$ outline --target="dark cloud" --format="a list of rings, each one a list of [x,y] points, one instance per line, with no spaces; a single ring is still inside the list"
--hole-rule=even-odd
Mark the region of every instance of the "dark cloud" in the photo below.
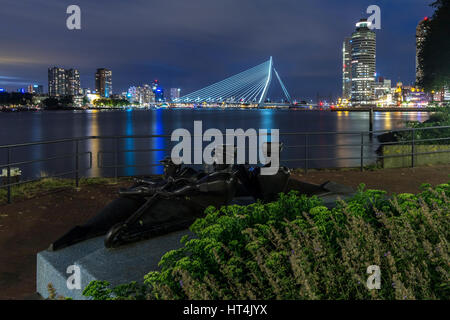
[[[354,0],[345,1],[329,0],[155,0],[69,0],[1,0],[0,25],[2,32],[0,56],[0,76],[20,77],[26,81],[46,84],[47,67],[53,65],[79,68],[82,75],[82,87],[93,87],[95,69],[99,67],[112,68],[115,92],[125,90],[129,85],[145,83],[157,78],[167,86],[182,87],[184,92],[191,91],[258,64],[273,56],[278,70],[293,95],[299,97],[314,97],[318,91],[324,95],[340,94],[341,80],[341,41],[353,31],[355,22],[365,15],[366,8],[373,3],[382,8],[382,30],[378,31],[378,72],[395,81],[401,79],[405,82],[412,82],[414,78],[415,46],[415,27],[420,19],[431,13],[427,1],[415,0],[378,1]],[[65,26],[67,6],[76,3],[82,8],[82,31],[68,31]]]

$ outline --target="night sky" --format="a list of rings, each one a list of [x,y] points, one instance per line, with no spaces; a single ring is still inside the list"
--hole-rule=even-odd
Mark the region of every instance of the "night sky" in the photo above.
[[[341,95],[342,61],[342,40],[353,32],[355,23],[362,17],[368,17],[366,10],[370,4],[380,5],[382,12],[382,29],[377,31],[377,73],[396,82],[413,83],[415,78],[415,28],[421,19],[432,14],[431,0],[263,0],[16,0],[0,0],[0,88],[15,89],[34,83],[43,84],[47,91],[47,68],[53,65],[80,69],[82,88],[94,88],[94,75],[96,68],[112,68],[114,93],[120,93],[132,85],[140,85],[158,78],[165,88],[180,87],[185,94],[264,62],[272,55],[276,67],[292,96],[303,99],[315,99],[317,93],[323,96]],[[66,7],[72,4],[80,5],[82,12],[82,30],[71,31],[66,28]]]

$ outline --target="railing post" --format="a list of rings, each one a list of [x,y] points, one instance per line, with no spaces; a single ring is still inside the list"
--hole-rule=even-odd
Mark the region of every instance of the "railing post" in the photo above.
[[[361,132],[361,158],[360,161],[361,159],[360,167],[362,173],[364,170],[364,132]]]
[[[416,150],[415,146],[415,142],[416,134],[415,129],[412,129],[412,154],[411,158],[412,162],[412,168],[416,167],[415,166],[415,148]]]
[[[309,136],[307,133],[305,136],[305,174],[309,173],[308,172],[308,163],[309,151],[308,153],[309,145]]]
[[[372,142],[373,139],[374,122],[374,111],[373,107],[371,107],[369,113],[369,130],[370,132],[369,137]]]
[[[75,162],[75,166],[76,188],[79,188],[79,141],[77,138],[76,142],[76,146],[75,151],[76,149],[76,153],[75,158],[76,156]]]
[[[115,150],[114,155],[115,153],[114,165],[115,175],[114,175],[116,183],[117,183],[118,175],[118,162],[119,144],[119,139],[117,138],[115,138]]]
[[[8,148],[7,151],[7,173],[7,186],[8,184],[7,191],[7,198],[8,204],[10,204],[12,203],[11,180],[11,165],[10,167],[11,159],[11,148]]]

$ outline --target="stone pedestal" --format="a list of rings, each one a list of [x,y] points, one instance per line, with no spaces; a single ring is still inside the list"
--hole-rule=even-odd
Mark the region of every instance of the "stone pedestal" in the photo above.
[[[104,237],[95,238],[56,252],[44,251],[37,254],[37,291],[44,299],[49,297],[48,285],[52,284],[58,295],[76,300],[86,300],[81,291],[93,280],[102,280],[110,282],[114,286],[135,281],[142,282],[145,275],[151,271],[159,270],[158,264],[162,256],[168,252],[182,247],[180,240],[185,235],[190,235],[189,231],[185,230],[138,243],[121,248],[111,250],[104,247]],[[67,288],[67,281],[71,274],[67,273],[67,268],[72,265],[79,266],[81,274],[81,290]]]

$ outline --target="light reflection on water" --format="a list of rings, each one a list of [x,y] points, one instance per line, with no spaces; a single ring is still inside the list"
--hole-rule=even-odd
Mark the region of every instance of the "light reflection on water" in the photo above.
[[[100,170],[97,165],[98,161],[98,154],[100,150],[100,139],[91,139],[87,141],[88,148],[92,153],[92,167],[90,171],[90,175],[95,177],[101,174]],[[99,126],[98,121],[98,110],[92,110],[92,112],[88,114],[88,119],[89,123],[86,127],[86,136],[99,136],[100,134]],[[88,166],[88,164],[84,161],[84,165]]]
[[[152,130],[150,134],[155,135],[161,135],[168,134],[164,131],[163,112],[161,109],[156,110],[152,119]],[[156,149],[161,150],[166,148],[165,138],[152,138],[151,140],[152,142],[151,149]],[[152,164],[159,164],[159,161],[165,157],[165,151],[156,151],[152,153]],[[163,174],[163,169],[161,166],[153,167],[153,173],[158,174]]]
[[[130,166],[125,168],[124,168],[126,176],[134,176],[136,173],[136,166],[137,164],[135,158],[135,153],[129,151],[136,150],[135,145],[135,139],[125,139],[125,164]],[[134,131],[133,114],[132,110],[127,110],[126,115],[126,136],[134,136]]]
[[[214,127],[225,133],[225,129],[280,129],[280,133],[305,132],[318,132],[369,131],[369,114],[362,112],[334,112],[271,110],[216,110],[212,109],[194,110],[171,110],[161,109],[151,111],[139,111],[135,110],[121,111],[47,112],[7,113],[0,114],[0,145],[76,137],[85,135],[92,136],[137,135],[170,135],[175,129],[184,128],[192,132],[194,121],[203,121],[203,131]],[[311,147],[309,158],[329,160],[310,161],[309,167],[359,166],[359,160],[330,160],[334,158],[358,158],[361,151],[360,147]],[[150,152],[127,152],[120,155],[119,165],[138,165],[144,167],[130,167],[119,170],[119,175],[135,175],[155,173],[162,173],[162,167],[149,168],[149,164],[156,164],[171,153],[163,151]],[[428,119],[428,113],[407,112],[381,113],[374,114],[374,130],[391,130],[404,127],[408,121],[424,121]],[[17,161],[27,159],[37,159],[55,154],[72,154],[75,147],[73,143],[41,146],[13,151],[13,159]],[[89,140],[80,146],[80,152],[93,151],[93,168],[84,173],[89,176],[112,175],[114,170],[97,167],[97,152],[112,152],[114,147],[110,139]],[[170,149],[173,144],[167,138],[154,138],[150,139],[124,139],[119,146],[121,150],[150,149]],[[331,134],[320,134],[310,137],[310,145],[360,144],[361,139],[360,134],[347,135]],[[25,174],[34,177],[44,171],[50,174],[73,170],[73,161],[60,161],[50,163],[39,163],[31,165]],[[282,159],[300,159],[305,156],[303,148],[285,150],[281,155]],[[284,136],[281,141],[286,145],[305,145],[305,136]],[[376,139],[371,142],[365,136],[365,143],[369,144],[364,150],[364,154],[369,157],[374,155],[374,151],[378,147]],[[105,166],[113,165],[113,158],[105,155],[103,162]],[[303,167],[305,163],[301,161],[296,163],[286,163],[292,167]],[[84,156],[82,163],[87,164],[88,156]],[[5,155],[1,153],[0,158],[5,159]]]

